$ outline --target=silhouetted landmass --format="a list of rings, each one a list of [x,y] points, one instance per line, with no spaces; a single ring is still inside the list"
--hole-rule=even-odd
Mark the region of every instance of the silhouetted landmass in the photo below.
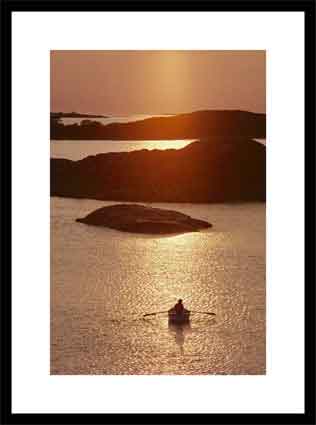
[[[253,201],[265,201],[266,173],[266,163],[265,146],[250,139],[224,139],[220,138],[204,142],[194,142],[179,150],[172,149],[166,150],[143,150],[128,152],[109,153],[90,156],[78,161],[73,161],[66,159],[51,159],[51,196],[57,196],[119,201],[172,202],[191,202],[195,203]]]
[[[152,234],[170,234],[191,232],[212,227],[208,222],[194,219],[189,216],[176,211],[155,208],[134,204],[121,204],[100,208],[94,211],[83,218],[76,219],[76,221],[87,224],[106,227],[128,232]]]
[[[58,120],[51,120],[51,139],[98,140],[144,140],[177,139],[224,138],[230,137],[239,138],[265,138],[266,132],[266,118],[265,114],[260,114],[243,111],[223,110],[219,111],[213,110],[208,111],[198,111],[190,113],[171,116],[157,117],[148,118],[143,120],[125,123],[112,123],[105,125],[95,121],[87,122],[81,124],[65,125]]]
[[[102,115],[90,114],[86,114],[74,112],[51,112],[50,116],[51,116],[52,119],[69,118],[107,118],[107,116]]]

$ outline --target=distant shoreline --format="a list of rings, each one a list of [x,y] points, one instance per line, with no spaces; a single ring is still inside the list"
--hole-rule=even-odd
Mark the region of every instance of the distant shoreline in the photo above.
[[[170,116],[164,116],[147,118],[131,122],[114,122],[105,125],[99,121],[83,120],[80,124],[76,123],[66,125],[59,120],[66,116],[59,113],[51,113],[50,139],[55,140],[165,140],[199,139],[222,138],[266,138],[266,115],[244,111],[236,110],[208,110]],[[72,113],[71,117],[74,118],[76,113]],[[89,118],[93,118],[90,114]]]
[[[108,116],[95,114],[88,114],[73,112],[51,112],[50,114],[51,118],[55,119],[64,118],[108,118]]]

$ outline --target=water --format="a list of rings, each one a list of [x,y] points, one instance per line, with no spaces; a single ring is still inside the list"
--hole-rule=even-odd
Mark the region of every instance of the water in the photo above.
[[[57,198],[51,199],[51,374],[265,374],[265,204],[240,204],[204,205],[182,204],[153,204],[159,207],[173,209],[213,223],[213,228],[203,232],[164,237],[137,235],[76,223],[75,219],[111,202]],[[150,141],[65,141],[51,141],[51,156],[67,158],[75,160],[102,152],[178,148],[185,146],[193,140]],[[217,312],[215,319],[206,315],[193,314],[190,326],[170,328],[165,314],[143,318],[143,313],[168,310],[180,297],[184,299],[186,307],[193,310]]]
[[[261,144],[266,146],[266,139],[264,138],[258,138],[253,140],[255,140],[255,141]]]
[[[173,209],[212,223],[214,227],[202,232],[164,237],[131,234],[77,223],[75,219],[99,207],[114,203],[91,200],[80,200],[52,197],[51,202],[51,374],[265,374],[265,204],[232,204],[204,205],[182,204],[154,204],[159,207]],[[215,319],[210,316],[193,314],[190,327],[169,328],[165,314],[142,319],[143,313],[168,310],[180,297],[184,299],[185,306],[190,309],[217,313]]]

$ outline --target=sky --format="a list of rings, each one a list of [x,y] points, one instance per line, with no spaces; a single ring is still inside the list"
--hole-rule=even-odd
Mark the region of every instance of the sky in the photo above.
[[[236,109],[257,112],[265,112],[266,102],[265,51],[114,51],[69,51],[56,50],[51,52],[50,69],[51,111],[76,112],[109,115],[150,114],[171,114],[210,109]]]

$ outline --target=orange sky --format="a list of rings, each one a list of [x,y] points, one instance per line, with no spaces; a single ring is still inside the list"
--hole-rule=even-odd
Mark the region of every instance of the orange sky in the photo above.
[[[204,109],[238,109],[256,112],[265,112],[266,95],[265,76],[265,51],[51,51],[51,111],[99,113],[107,115],[152,114],[176,113]]]

